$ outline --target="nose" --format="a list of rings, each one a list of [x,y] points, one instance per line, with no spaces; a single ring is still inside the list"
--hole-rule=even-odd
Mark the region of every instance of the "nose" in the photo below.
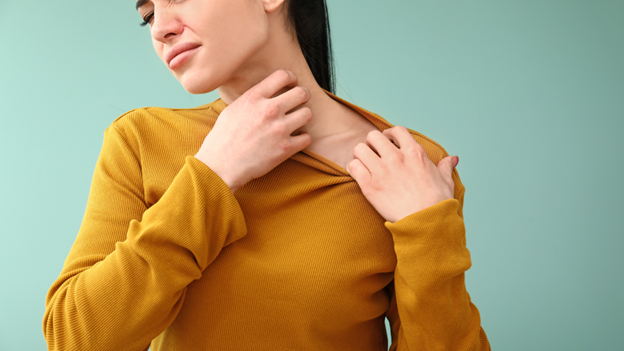
[[[183,32],[183,26],[175,12],[169,7],[158,9],[159,11],[155,13],[151,29],[151,33],[154,40],[164,43],[170,42],[170,41]]]

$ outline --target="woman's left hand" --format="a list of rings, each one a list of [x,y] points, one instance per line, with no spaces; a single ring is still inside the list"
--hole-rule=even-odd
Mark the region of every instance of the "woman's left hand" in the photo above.
[[[441,201],[453,198],[454,192],[454,183],[452,177],[452,172],[459,160],[457,156],[449,156],[442,159],[437,166],[431,161],[422,147],[404,127],[397,126],[383,131],[372,131],[367,136],[366,143],[359,143],[354,149],[354,159],[347,164],[347,169],[359,185],[365,197],[387,221],[395,222],[409,215],[434,205]]]

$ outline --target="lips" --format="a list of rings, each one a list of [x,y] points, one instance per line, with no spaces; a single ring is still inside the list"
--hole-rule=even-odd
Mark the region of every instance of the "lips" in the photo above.
[[[188,42],[184,42],[186,43],[180,43],[175,45],[166,53],[165,58],[166,63],[170,66],[172,60],[177,56],[187,51],[189,51],[195,49],[200,46],[200,44]]]

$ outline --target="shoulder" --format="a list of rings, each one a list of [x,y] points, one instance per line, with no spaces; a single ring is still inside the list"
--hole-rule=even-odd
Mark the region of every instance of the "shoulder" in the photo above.
[[[326,93],[335,100],[351,108],[363,116],[373,124],[380,130],[382,131],[396,126],[394,125],[380,115],[349,101],[339,97],[325,90]],[[442,146],[430,138],[416,131],[406,127],[406,128],[414,138],[424,149],[431,160],[436,164],[444,157],[448,156],[448,154]]]
[[[411,129],[406,128],[412,136],[423,148],[432,162],[436,164],[442,159],[447,156],[449,156],[448,152],[437,142],[421,133]]]
[[[421,145],[429,158],[436,165],[445,157],[449,156],[448,152],[437,142],[425,135],[415,130],[405,127],[416,141]],[[372,112],[346,100],[327,92],[334,99],[350,107],[361,114],[377,127],[381,131],[395,126],[387,120],[376,113]],[[459,177],[457,169],[453,169],[452,175],[455,183],[455,198],[459,200],[461,205],[463,206],[463,196],[465,189]]]
[[[418,143],[422,146],[430,160],[437,165],[439,161],[448,156],[449,156],[448,152],[438,143],[430,138],[414,130],[407,128],[410,133]],[[457,169],[455,168],[452,172],[452,177],[455,184],[454,197],[460,201],[460,204],[463,208],[463,199],[465,188],[459,176]],[[460,208],[460,215],[462,210]]]
[[[431,161],[437,164],[440,160],[449,155],[445,148],[431,138],[418,131],[402,126],[407,129],[407,130],[412,136],[423,148],[427,154]],[[372,118],[371,121],[381,130],[398,126],[391,123],[379,115],[370,111],[362,110],[370,114]]]
[[[117,117],[104,131],[102,153],[109,159],[117,159],[137,165],[146,172],[150,169],[157,169],[164,160],[170,163],[177,162],[183,162],[185,156],[194,153],[216,121],[218,114],[211,105],[215,102],[193,108],[178,109],[180,108],[148,107],[133,109]]]
[[[429,158],[436,166],[440,160],[450,155],[445,148],[441,146],[438,142],[418,131],[405,127],[419,145],[421,145]],[[463,206],[463,196],[465,188],[460,179],[457,169],[454,169],[452,174],[455,185],[455,198],[459,199]],[[390,128],[395,126],[377,114],[369,112],[375,119],[377,127],[383,127],[383,129]]]
[[[143,107],[131,110],[119,116],[106,128],[106,132],[113,130],[123,135],[127,138],[138,138],[142,136],[155,134],[172,133],[177,134],[190,125],[205,124],[213,125],[218,115],[214,108],[215,101],[207,104],[192,108]]]

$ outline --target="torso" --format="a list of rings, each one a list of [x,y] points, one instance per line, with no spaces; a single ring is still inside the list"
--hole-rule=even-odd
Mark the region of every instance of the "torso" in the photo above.
[[[131,156],[142,152],[140,166],[120,169],[133,174],[125,176],[138,186],[151,213],[172,213],[172,219],[184,224],[174,231],[180,235],[164,242],[171,252],[194,252],[185,261],[172,263],[156,249],[154,259],[166,268],[158,277],[169,277],[152,288],[162,292],[197,272],[195,278],[186,288],[171,324],[152,342],[152,350],[209,350],[248,349],[251,344],[259,350],[387,350],[387,336],[384,325],[385,315],[397,315],[396,304],[391,304],[391,293],[387,288],[392,281],[397,262],[392,235],[385,226],[385,220],[367,200],[354,180],[310,157],[299,156],[285,161],[264,176],[255,179],[236,191],[232,200],[212,181],[200,181],[209,170],[189,155],[195,154],[216,121],[217,114],[209,109],[155,109],[139,109],[116,122],[115,131],[133,138],[127,147]],[[372,129],[365,117],[355,114],[338,115],[340,108],[329,115],[337,118],[336,134],[318,139],[311,149],[341,166],[346,166],[355,145],[366,138],[367,131]],[[121,219],[114,221],[115,234],[91,235],[108,244],[97,246],[83,242],[83,247],[96,247],[102,257],[109,255],[117,243],[125,238],[131,218],[142,218],[141,206],[131,206],[136,213],[118,212]],[[221,247],[227,236],[243,231],[247,234],[225,247]],[[114,162],[121,162],[122,153],[108,154]],[[178,213],[182,202],[194,210]],[[202,271],[196,256],[208,264]],[[159,216],[154,225],[166,228]],[[121,152],[116,145],[107,150]],[[231,215],[240,207],[240,216]],[[99,228],[88,226],[95,233]],[[173,123],[161,123],[166,118]],[[180,202],[181,196],[188,200]]]

